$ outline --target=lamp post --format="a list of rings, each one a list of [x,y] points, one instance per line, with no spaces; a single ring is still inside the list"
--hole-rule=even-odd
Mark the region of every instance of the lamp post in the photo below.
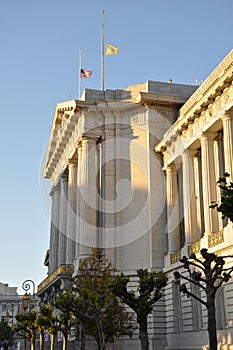
[[[26,280],[22,283],[22,287],[25,292],[22,299],[22,306],[24,311],[30,310],[28,311],[30,311],[34,309],[35,288],[35,282],[29,279],[27,280]],[[31,290],[32,288],[32,299],[30,293],[28,293],[28,291],[30,292]]]
[[[11,318],[12,319],[11,323],[13,324],[14,312],[14,304],[12,303],[5,303],[3,306],[3,310],[7,311],[6,312],[4,316],[4,318],[7,324],[8,324],[8,320]],[[10,310],[10,314],[9,312]]]
[[[14,303],[10,302],[12,303],[8,302],[10,303],[6,303],[2,306],[2,310],[6,311],[4,316],[2,318],[4,321],[6,329],[5,338],[4,348],[8,348],[8,344],[9,345],[11,346],[13,343],[13,337],[12,328],[14,320]]]

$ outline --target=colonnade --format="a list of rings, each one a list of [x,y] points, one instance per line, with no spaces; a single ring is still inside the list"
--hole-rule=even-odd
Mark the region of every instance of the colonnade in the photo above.
[[[53,272],[60,264],[73,264],[74,259],[82,258],[87,256],[91,253],[91,249],[97,245],[97,190],[98,182],[96,178],[99,149],[98,138],[93,136],[84,136],[79,142],[76,147],[75,155],[68,161],[67,168],[61,175],[58,182],[53,188],[51,192],[52,201],[49,262],[49,273]]]
[[[180,226],[183,218],[184,220],[185,242],[187,246],[199,240],[203,234],[208,234],[216,232],[222,227],[221,219],[217,211],[209,208],[212,201],[217,202],[218,198],[219,200],[217,183],[218,177],[224,175],[219,171],[221,155],[216,155],[216,143],[217,149],[221,146],[219,144],[218,132],[213,132],[208,130],[202,132],[199,138],[200,149],[187,149],[180,154],[181,164],[183,177],[182,184],[183,202],[181,206],[179,202],[178,169],[180,165],[176,166],[176,161],[166,166],[167,196],[167,219],[168,245],[169,253],[174,253],[181,249]],[[222,115],[223,150],[222,171],[230,174],[230,182],[233,178],[233,112],[229,112]]]

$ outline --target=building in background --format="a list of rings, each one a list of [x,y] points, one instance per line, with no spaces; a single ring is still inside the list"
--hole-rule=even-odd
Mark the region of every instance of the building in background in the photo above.
[[[52,184],[51,197],[52,201],[50,243],[45,262],[48,267],[48,275],[38,287],[38,295],[42,301],[50,302],[70,284],[70,278],[77,273],[80,259],[89,255],[93,247],[101,247],[118,270],[133,276],[137,268],[166,271],[171,276],[163,297],[156,306],[149,323],[151,349],[181,350],[202,349],[208,342],[206,328],[206,311],[190,299],[181,296],[173,279],[173,272],[180,268],[179,258],[194,251],[198,254],[204,247],[217,254],[231,255],[233,244],[232,224],[223,221],[216,211],[209,208],[211,201],[218,201],[221,196],[216,184],[218,177],[227,171],[233,177],[232,159],[233,155],[233,52],[232,50],[200,87],[179,84],[150,81],[131,86],[123,90],[110,90],[102,91],[86,89],[81,99],[58,103],[56,107],[43,172],[43,177],[51,179]],[[230,350],[232,329],[233,293],[230,280],[219,293],[218,314],[219,342]],[[138,339],[134,338],[120,345],[118,349],[139,349]]]
[[[37,313],[39,309],[39,299],[36,295],[32,295],[26,292],[30,289],[30,287],[25,289],[26,291],[24,295],[19,295],[17,292],[17,287],[10,287],[8,284],[0,282],[0,320],[6,322],[10,328],[14,324],[16,324],[16,314],[27,312],[33,309]],[[10,346],[16,349],[24,348],[24,338],[17,333],[13,334],[12,332],[12,341],[8,341]],[[4,339],[0,339],[1,344]],[[29,279],[24,282],[30,281]]]

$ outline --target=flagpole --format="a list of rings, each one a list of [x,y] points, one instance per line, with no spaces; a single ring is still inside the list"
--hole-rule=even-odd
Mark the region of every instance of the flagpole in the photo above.
[[[104,90],[104,10],[102,10],[102,81],[101,88],[103,92]]]
[[[79,77],[79,84],[78,95],[78,99],[80,99],[81,95],[81,76],[80,72],[81,74],[82,64],[82,48],[80,48],[79,53],[79,73],[78,71]]]

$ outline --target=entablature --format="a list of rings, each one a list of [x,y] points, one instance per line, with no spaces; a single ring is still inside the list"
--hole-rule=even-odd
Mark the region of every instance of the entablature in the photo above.
[[[143,105],[156,106],[167,106],[180,107],[187,101],[188,97],[181,96],[177,96],[165,94],[152,93],[140,92],[139,93],[136,99],[136,103]]]
[[[180,115],[176,122],[172,126],[164,135],[163,139],[155,148],[156,152],[163,152],[167,162],[170,158],[172,162],[182,151],[186,147],[190,145],[198,139],[202,131],[210,128],[214,129],[213,124],[217,125],[217,121],[228,111],[232,108],[233,104],[233,49],[229,54],[217,68],[196,91],[184,105],[180,110]]]
[[[56,165],[61,154],[62,154],[64,146],[67,142],[74,130],[74,128],[82,114],[83,109],[84,110],[96,104],[93,102],[79,101],[73,100],[62,102],[57,104],[56,107],[52,126],[50,136],[43,172],[43,176],[46,178],[50,178],[54,168]]]

